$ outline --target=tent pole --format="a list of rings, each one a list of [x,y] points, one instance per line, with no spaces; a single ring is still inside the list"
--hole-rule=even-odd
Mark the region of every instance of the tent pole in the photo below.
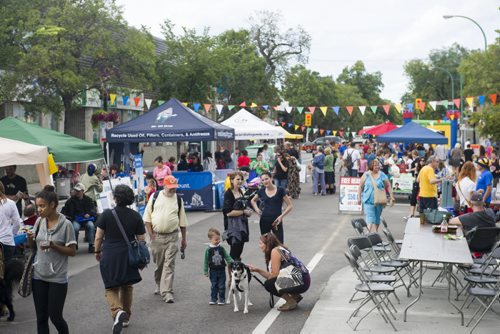
[[[109,142],[106,142],[106,158],[107,158],[106,160],[108,165],[109,165],[110,157],[109,146]]]
[[[106,168],[108,172],[108,179],[110,186],[111,191],[113,192],[113,188],[111,180],[110,171],[109,164],[105,161],[107,160],[103,159],[104,165]]]

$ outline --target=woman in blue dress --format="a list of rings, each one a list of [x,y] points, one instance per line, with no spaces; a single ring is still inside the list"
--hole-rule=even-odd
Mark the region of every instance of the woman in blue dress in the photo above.
[[[383,204],[374,204],[374,199],[375,195],[374,188],[374,182],[377,188],[389,192],[391,205],[394,203],[394,198],[391,185],[386,174],[381,171],[381,166],[379,161],[375,159],[369,165],[369,172],[367,172],[361,177],[360,184],[358,188],[358,205],[363,204],[366,220],[370,232],[377,232],[380,224],[380,219],[383,208]]]

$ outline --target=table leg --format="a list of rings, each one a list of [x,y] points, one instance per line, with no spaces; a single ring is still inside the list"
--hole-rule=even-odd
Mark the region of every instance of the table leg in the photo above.
[[[446,268],[446,275],[448,283],[448,302],[460,313],[461,317],[461,325],[464,326],[464,315],[461,309],[459,308],[452,302],[451,297],[451,278],[453,265],[451,264],[445,264]]]
[[[417,298],[410,303],[405,309],[404,314],[404,322],[408,321],[407,320],[407,312],[409,308],[419,301],[423,292],[422,290],[422,286],[423,268],[423,261],[419,261],[420,270],[419,271],[419,290]]]

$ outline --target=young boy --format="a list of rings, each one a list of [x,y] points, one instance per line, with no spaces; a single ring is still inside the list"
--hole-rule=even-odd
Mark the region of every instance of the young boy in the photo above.
[[[210,243],[205,252],[204,261],[204,275],[210,277],[211,285],[211,298],[209,304],[214,305],[216,304],[221,305],[225,305],[225,293],[226,271],[225,272],[226,263],[232,263],[233,259],[229,256],[224,247],[220,245],[220,232],[214,228],[210,228],[208,232],[208,236]]]

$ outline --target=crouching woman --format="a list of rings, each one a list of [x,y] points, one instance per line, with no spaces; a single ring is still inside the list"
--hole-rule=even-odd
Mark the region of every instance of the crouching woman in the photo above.
[[[309,288],[311,280],[310,275],[307,269],[278,239],[272,231],[261,236],[259,242],[259,247],[265,256],[265,261],[268,268],[267,270],[260,269],[253,266],[249,265],[250,271],[258,273],[266,279],[264,285],[267,291],[274,295],[285,299],[286,303],[278,308],[279,311],[289,311],[295,309],[302,298],[301,294],[307,291]],[[302,283],[295,287],[286,289],[286,292],[278,291],[276,286],[276,282],[281,269],[290,265],[299,269],[302,274]]]

